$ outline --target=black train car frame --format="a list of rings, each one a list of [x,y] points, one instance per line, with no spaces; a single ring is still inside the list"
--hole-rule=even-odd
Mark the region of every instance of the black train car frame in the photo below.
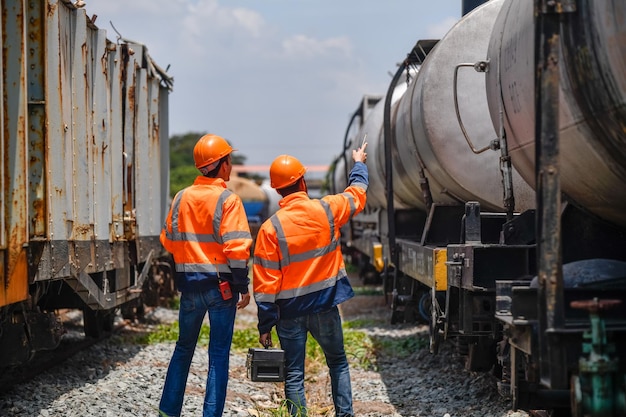
[[[367,134],[370,176],[367,207],[343,232],[346,253],[359,265],[363,279],[379,274],[391,308],[391,322],[423,319],[430,326],[431,351],[436,354],[443,339],[453,340],[471,370],[492,372],[499,378],[500,393],[511,397],[513,409],[550,410],[551,415],[596,416],[626,416],[626,213],[625,80],[624,4],[600,1],[534,1],[490,0],[463,17],[441,40],[420,40],[397,71],[385,97],[365,97],[350,122],[344,138],[344,151],[333,163],[331,192],[339,192],[345,187],[350,148]]]
[[[2,65],[0,113],[0,191],[2,195],[0,222],[0,350],[4,366],[22,363],[30,359],[37,350],[56,348],[63,332],[58,309],[74,308],[83,309],[85,334],[95,336],[111,329],[117,308],[127,315],[138,314],[144,304],[172,291],[171,264],[158,239],[168,202],[169,178],[168,99],[173,79],[150,59],[146,46],[119,38],[117,43],[110,41],[85,10],[66,0],[26,1],[2,1]]]

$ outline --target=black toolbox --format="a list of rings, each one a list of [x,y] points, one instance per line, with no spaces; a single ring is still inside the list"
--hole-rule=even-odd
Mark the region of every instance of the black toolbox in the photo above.
[[[260,382],[281,382],[285,380],[284,359],[284,351],[281,349],[259,348],[249,348],[246,361],[247,375],[251,381]]]

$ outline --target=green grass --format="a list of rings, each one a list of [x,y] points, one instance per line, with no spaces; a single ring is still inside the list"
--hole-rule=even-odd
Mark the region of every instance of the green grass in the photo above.
[[[380,296],[384,295],[383,292],[382,287],[368,286],[362,286],[356,287],[356,286],[352,288],[355,294],[355,295],[368,296]]]
[[[404,358],[416,351],[428,347],[428,339],[412,336],[394,338],[388,337],[370,337],[363,331],[358,329],[370,326],[377,323],[369,320],[346,321],[343,325],[345,350],[351,365],[366,369],[376,369],[376,358],[380,356]],[[250,347],[260,347],[258,340],[259,336],[257,328],[248,328],[244,329],[235,329],[231,349],[235,352],[246,353]],[[178,322],[167,325],[160,325],[155,332],[140,337],[135,342],[141,344],[151,344],[167,342],[175,342],[178,338]],[[314,338],[308,336],[306,347],[307,366],[311,366],[314,370],[326,365],[322,349]],[[198,346],[207,346],[209,339],[209,325],[202,325],[198,342]],[[272,339],[276,348],[280,345],[275,329],[272,329]]]
[[[376,320],[370,319],[354,319],[356,320],[352,320],[343,322],[343,328],[346,329],[355,329],[371,327],[375,326],[380,324],[380,322]]]
[[[374,345],[374,349],[383,356],[388,357],[393,357],[399,359],[405,358],[417,351],[424,349],[429,348],[429,339],[425,337],[419,337],[413,336],[411,337],[406,336],[402,337],[381,337],[375,338]]]
[[[381,337],[371,337],[361,329],[381,324],[375,321],[359,319],[343,322],[344,344],[350,366],[368,370],[378,370],[377,358],[395,358],[402,359],[421,349],[427,349],[429,344],[428,338],[423,336]],[[156,331],[135,340],[136,343],[150,344],[159,343],[174,343],[178,337],[178,321],[172,324],[159,326]],[[256,327],[241,329],[235,329],[232,344],[232,351],[246,353],[250,347],[261,347],[258,341],[259,335]],[[317,372],[326,367],[325,359],[321,347],[312,337],[308,337],[306,347],[306,362],[307,372]],[[269,417],[290,417],[285,399],[275,408],[257,410],[258,416]],[[209,335],[209,325],[202,325],[198,345],[203,346],[208,345]],[[272,329],[272,339],[275,347],[279,347],[279,341],[275,329]]]
[[[345,265],[346,272],[351,273],[358,273],[358,266],[353,263],[349,262],[346,262]]]

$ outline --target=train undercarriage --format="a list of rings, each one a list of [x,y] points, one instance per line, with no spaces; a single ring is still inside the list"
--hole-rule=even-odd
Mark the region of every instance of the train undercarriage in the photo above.
[[[111,266],[120,265],[122,267],[95,271],[77,271],[68,266],[68,270],[60,269],[56,277],[51,276],[50,259],[46,260],[46,256],[36,256],[39,272],[34,274],[34,279],[29,288],[29,295],[26,300],[0,308],[0,355],[5,366],[16,366],[30,361],[38,351],[57,349],[65,332],[64,324],[61,313],[66,310],[78,310],[82,312],[82,320],[85,337],[99,338],[113,330],[115,317],[119,314],[125,319],[136,320],[142,318],[146,307],[158,306],[172,299],[176,293],[173,277],[174,273],[173,262],[171,256],[163,254],[161,248],[155,247],[142,263],[121,261],[130,257],[127,244],[120,244],[116,256],[112,256]],[[69,270],[73,272],[68,276],[58,276]],[[39,254],[46,253],[45,247]]]
[[[526,410],[549,409],[552,416],[565,415],[583,416],[583,410],[594,409],[601,414],[610,406],[618,413],[625,410],[626,364],[621,352],[626,352],[626,258],[621,249],[626,246],[626,234],[586,214],[574,206],[566,205],[562,214],[564,242],[564,291],[565,321],[561,327],[548,332],[549,342],[538,336],[541,310],[537,272],[536,238],[532,232],[535,219],[535,211],[526,212],[509,220],[500,213],[483,213],[476,202],[463,205],[433,206],[428,216],[405,213],[396,216],[396,220],[411,219],[397,224],[396,230],[401,230],[396,239],[397,265],[390,265],[391,254],[385,241],[379,241],[371,230],[352,241],[352,249],[357,248],[371,265],[365,269],[361,262],[361,275],[371,274],[377,255],[385,264],[378,272],[390,310],[390,322],[423,322],[429,324],[430,350],[436,354],[442,341],[451,341],[465,361],[467,370],[492,373],[497,379],[500,394],[511,399],[513,408]],[[551,379],[541,378],[541,366],[550,368]],[[593,239],[580,239],[580,231]],[[555,350],[560,361],[554,364]]]

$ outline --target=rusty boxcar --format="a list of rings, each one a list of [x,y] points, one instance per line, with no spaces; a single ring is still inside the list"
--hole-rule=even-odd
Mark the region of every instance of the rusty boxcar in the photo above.
[[[120,38],[112,42],[83,9],[66,0],[25,1],[2,1],[1,28],[2,32],[0,124],[0,256],[0,355],[4,365],[24,363],[37,351],[57,347],[63,328],[56,312],[64,308],[83,309],[85,334],[95,336],[111,327],[115,310],[133,311],[149,288],[153,289],[152,297],[169,277],[169,264],[158,239],[168,202],[169,162],[168,127],[168,98],[174,80],[151,59],[145,46]]]

